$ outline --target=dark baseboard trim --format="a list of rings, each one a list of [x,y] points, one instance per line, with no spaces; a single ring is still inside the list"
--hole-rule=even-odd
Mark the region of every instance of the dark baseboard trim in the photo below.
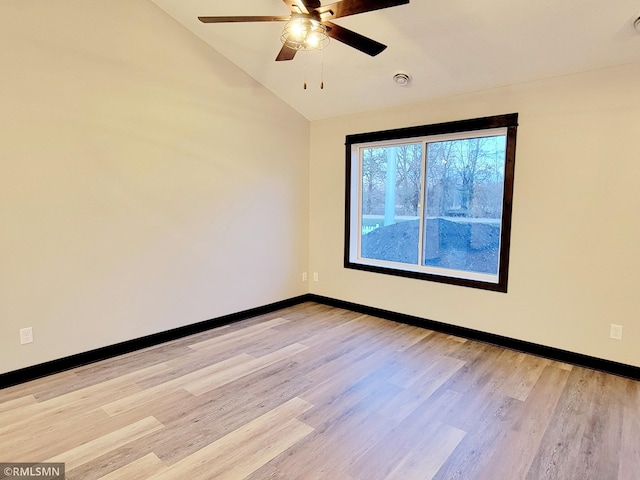
[[[636,380],[640,380],[640,367],[620,363],[564,350],[471,329],[386,310],[321,296],[309,293],[307,300],[334,307],[374,316],[385,319],[421,327],[436,331],[502,347],[542,357],[561,362],[601,371],[619,376],[627,377]]]
[[[588,368],[640,381],[640,367],[625,364],[524,341],[409,315],[322,296],[313,294],[305,294],[300,296],[208,320],[89,351],[17,370],[0,374],[0,389],[23,383],[39,378],[174,340],[246,319],[270,313],[309,301],[428,329],[539,356],[558,361]]]
[[[308,301],[308,294],[300,296],[208,320],[111,345],[17,370],[8,372],[0,375],[0,389],[15,385],[110,358],[174,340],[249,318],[269,313]]]

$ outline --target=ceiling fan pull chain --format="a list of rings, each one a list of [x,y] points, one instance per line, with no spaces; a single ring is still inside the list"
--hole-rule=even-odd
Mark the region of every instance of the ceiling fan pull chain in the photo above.
[[[320,51],[321,57],[321,76],[320,89],[323,89],[324,87],[324,80],[323,82],[324,76],[324,69],[323,50]]]
[[[307,83],[306,79],[307,73],[307,52],[308,51],[304,50],[304,80],[303,87],[306,91],[307,87]]]

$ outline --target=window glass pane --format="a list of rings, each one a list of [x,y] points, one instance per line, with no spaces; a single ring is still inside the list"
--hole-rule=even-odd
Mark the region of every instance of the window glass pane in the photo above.
[[[361,257],[417,265],[419,249],[419,224],[422,172],[422,143],[363,149],[361,159],[362,184],[361,221]]]
[[[423,265],[481,273],[498,274],[505,165],[506,135],[504,135],[427,143],[426,218],[423,245]]]

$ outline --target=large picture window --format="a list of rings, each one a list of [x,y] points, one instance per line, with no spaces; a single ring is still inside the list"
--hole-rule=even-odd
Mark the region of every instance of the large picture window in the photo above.
[[[517,120],[517,113],[499,116],[346,136],[347,163],[345,267],[506,292],[507,284]]]

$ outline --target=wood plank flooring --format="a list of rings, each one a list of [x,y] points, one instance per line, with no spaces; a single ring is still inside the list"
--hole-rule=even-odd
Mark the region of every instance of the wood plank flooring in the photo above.
[[[147,479],[428,480],[637,480],[640,476],[640,382],[310,302],[0,391],[0,462],[66,462],[67,479]]]

